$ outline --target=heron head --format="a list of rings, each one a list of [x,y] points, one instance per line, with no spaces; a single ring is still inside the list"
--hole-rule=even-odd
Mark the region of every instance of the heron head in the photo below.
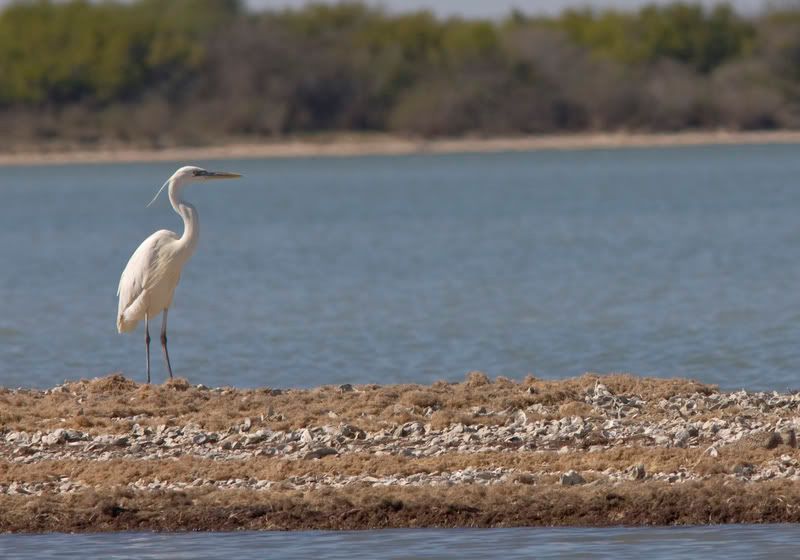
[[[152,205],[164,189],[169,185],[173,185],[174,188],[179,188],[187,183],[195,181],[202,181],[216,179],[230,179],[242,177],[240,174],[221,171],[211,171],[195,166],[185,166],[178,169],[162,186],[147,206]]]

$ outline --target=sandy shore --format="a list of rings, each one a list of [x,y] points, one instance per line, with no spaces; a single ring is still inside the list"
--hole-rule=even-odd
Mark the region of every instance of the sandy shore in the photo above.
[[[470,138],[426,140],[384,135],[338,135],[310,140],[299,139],[265,143],[234,143],[223,146],[174,148],[156,150],[129,148],[84,150],[79,147],[67,150],[43,146],[37,149],[21,148],[17,151],[0,153],[0,166],[90,163],[169,161],[190,161],[195,162],[224,159],[249,159],[311,157],[335,157],[373,155],[398,155],[422,153],[438,154],[457,153],[523,152],[541,150],[605,149],[616,148],[745,144],[800,144],[800,131],[771,131],[753,132],[731,131],[702,131],[656,134],[614,133],[533,136],[512,138]]]
[[[800,394],[724,392],[691,381],[591,375],[560,381],[494,379],[474,371],[461,383],[384,386],[330,386],[304,390],[209,388],[179,381],[157,386],[140,385],[119,375],[65,384],[46,391],[0,389],[0,531],[211,530],[258,529],[359,529],[363,528],[561,525],[678,524],[800,521],[800,458],[796,438]]]

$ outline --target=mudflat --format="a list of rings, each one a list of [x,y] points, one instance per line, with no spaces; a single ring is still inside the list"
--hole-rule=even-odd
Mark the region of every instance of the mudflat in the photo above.
[[[531,377],[518,381],[471,372],[463,382],[426,385],[347,385],[300,389],[205,387],[179,379],[162,385],[142,385],[119,375],[72,382],[46,390],[0,388],[0,531],[215,530],[256,529],[337,529],[480,526],[747,523],[800,521],[800,459],[796,438],[800,393],[725,392],[690,380],[590,374],[556,382]]]

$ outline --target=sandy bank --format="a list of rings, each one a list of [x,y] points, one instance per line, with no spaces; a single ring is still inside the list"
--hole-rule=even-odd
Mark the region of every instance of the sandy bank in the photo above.
[[[796,438],[800,394],[725,392],[690,381],[590,375],[562,381],[492,379],[474,372],[461,383],[384,386],[330,386],[304,390],[209,388],[180,381],[158,386],[141,385],[119,376],[69,383],[46,391],[0,389],[0,531],[33,531],[276,529],[549,525],[585,525],[800,521],[800,458]]]
[[[339,135],[311,140],[298,139],[264,143],[234,143],[222,146],[151,149],[124,148],[110,149],[67,149],[42,146],[37,149],[20,148],[12,152],[0,153],[0,166],[93,163],[165,161],[197,162],[224,159],[249,159],[311,157],[332,157],[382,155],[514,152],[545,150],[605,149],[616,148],[748,144],[800,144],[800,131],[768,131],[754,132],[732,131],[699,131],[693,132],[638,134],[634,133],[592,133],[568,135],[550,135],[507,138],[467,138],[426,140],[383,135]]]

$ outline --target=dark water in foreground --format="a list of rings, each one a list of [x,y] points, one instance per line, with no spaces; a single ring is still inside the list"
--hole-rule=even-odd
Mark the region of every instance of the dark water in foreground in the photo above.
[[[172,359],[178,374],[209,385],[264,386],[311,386],[324,383],[400,382],[462,379],[467,370],[481,369],[491,375],[561,377],[590,372],[630,371],[642,375],[687,376],[733,388],[792,389],[800,383],[800,146],[760,146],[503,154],[212,162],[193,163],[245,173],[245,180],[190,186],[186,195],[199,209],[202,233],[197,253],[185,269],[170,318]],[[133,249],[155,229],[181,227],[164,197],[151,209],[144,206],[178,163],[5,168],[0,180],[0,385],[46,387],[70,378],[94,377],[118,370],[143,380],[143,332],[125,336],[115,334],[116,291],[119,275]],[[160,350],[155,347],[154,380],[164,379]]]
[[[300,559],[460,559],[464,560],[498,558],[506,560],[523,559],[587,558],[644,559],[651,560],[681,558],[725,559],[796,558],[800,537],[800,527],[788,525],[766,526],[719,526],[684,528],[544,529],[436,530],[402,530],[345,532],[234,533],[158,534],[128,533],[81,535],[0,536],[0,557],[10,560],[19,559],[51,560],[73,558],[188,560],[211,558],[250,560],[269,558]]]

